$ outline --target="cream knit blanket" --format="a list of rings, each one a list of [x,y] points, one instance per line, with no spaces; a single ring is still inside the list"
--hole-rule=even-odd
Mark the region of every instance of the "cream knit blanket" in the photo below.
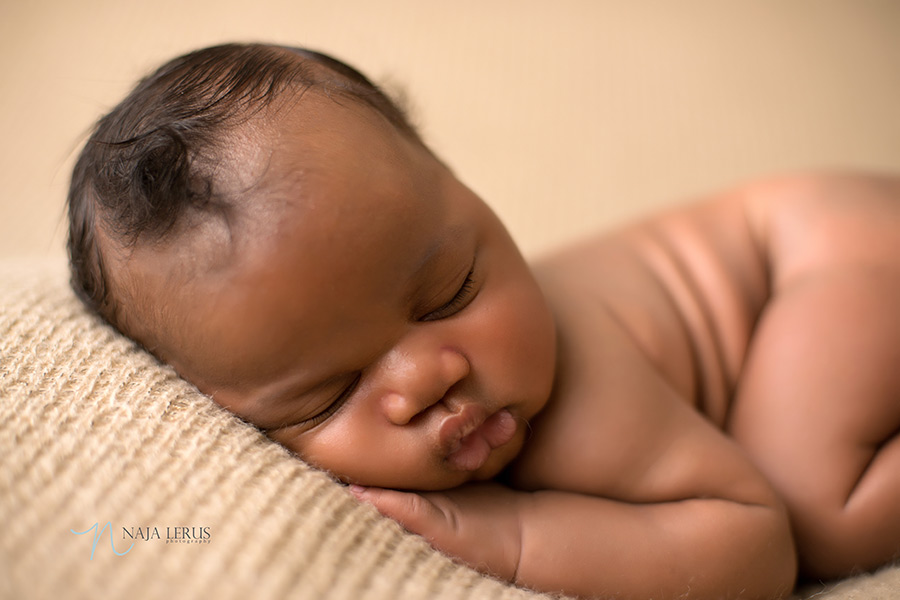
[[[160,598],[349,599],[531,599],[543,597],[485,578],[431,550],[426,543],[358,503],[326,475],[312,470],[246,424],[222,410],[145,353],[85,312],[68,288],[64,265],[58,262],[0,261],[0,599]],[[899,569],[886,569],[878,574],[848,581],[826,593],[817,585],[804,592],[822,599],[900,597]]]

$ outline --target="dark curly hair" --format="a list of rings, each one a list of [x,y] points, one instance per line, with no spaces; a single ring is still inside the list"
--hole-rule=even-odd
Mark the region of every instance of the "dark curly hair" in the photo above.
[[[334,98],[344,98],[363,103],[382,114],[397,130],[422,143],[403,111],[380,88],[355,69],[327,55],[306,49],[260,44],[228,44],[198,50],[169,61],[139,83],[127,97],[98,122],[75,164],[68,196],[69,235],[68,244],[72,287],[81,301],[116,327],[117,300],[112,297],[98,232],[125,246],[163,240],[188,210],[220,210],[228,200],[217,193],[212,174],[216,151],[230,128],[239,125],[286,93],[302,93],[311,88],[321,89]]]

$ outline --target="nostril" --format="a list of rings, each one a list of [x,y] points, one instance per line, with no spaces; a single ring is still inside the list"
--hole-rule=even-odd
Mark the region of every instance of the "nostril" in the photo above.
[[[395,392],[391,392],[385,396],[381,403],[385,414],[390,422],[396,425],[408,425],[418,416],[423,413],[436,403],[432,402],[423,402],[419,401],[415,398]]]
[[[447,390],[439,402],[446,407],[450,413],[456,413],[461,411],[463,406],[468,403],[467,399],[461,390],[462,387],[461,382],[457,382]]]

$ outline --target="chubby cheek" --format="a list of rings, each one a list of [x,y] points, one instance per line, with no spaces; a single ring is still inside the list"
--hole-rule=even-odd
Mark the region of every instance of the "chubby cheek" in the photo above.
[[[328,472],[345,483],[400,489],[446,489],[463,483],[467,477],[463,474],[450,473],[441,468],[427,442],[430,437],[412,427],[397,427],[384,423],[384,419],[377,414],[370,414],[364,401],[352,411],[340,411],[325,425],[297,436],[292,440],[282,442],[312,466]]]
[[[382,436],[377,425],[378,420],[369,418],[365,414],[359,415],[357,410],[341,410],[326,423],[312,430],[295,435],[292,439],[280,441],[312,466],[328,472],[344,482],[366,485],[374,485],[374,481],[384,478],[388,466],[395,463],[390,457],[396,444]]]
[[[510,270],[501,285],[496,290],[483,315],[483,347],[481,359],[485,361],[486,369],[493,374],[492,393],[499,396],[496,401],[518,403],[523,418],[531,418],[541,409],[548,399],[552,390],[556,358],[556,338],[554,321],[543,295],[524,264],[520,269]]]

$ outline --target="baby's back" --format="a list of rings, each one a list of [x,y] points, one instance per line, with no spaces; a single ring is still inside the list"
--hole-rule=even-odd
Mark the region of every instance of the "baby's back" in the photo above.
[[[648,220],[616,233],[582,243],[538,265],[539,272],[552,273],[554,283],[586,289],[620,320],[644,352],[681,395],[724,428],[732,399],[742,381],[749,353],[766,314],[789,297],[798,306],[792,322],[782,324],[785,337],[794,337],[828,304],[829,328],[855,330],[863,320],[880,320],[884,327],[899,314],[898,289],[900,278],[900,179],[839,175],[790,177],[759,183]],[[826,299],[832,295],[843,298],[854,288],[857,296],[879,297],[885,300],[862,311],[860,306]]]
[[[777,179],[743,188],[574,247],[539,264],[536,269],[562,322],[572,353],[590,355],[593,347],[611,343],[592,322],[614,322],[627,333],[620,346],[633,345],[645,360],[632,360],[615,391],[600,378],[569,368],[570,378],[585,380],[570,388],[603,390],[597,402],[635,406],[639,387],[626,383],[658,375],[667,382],[673,396],[691,405],[741,446],[789,507],[803,566],[816,575],[840,574],[853,567],[873,567],[900,549],[900,367],[900,180],[883,177],[824,175]],[[618,434],[611,428],[603,433],[636,448],[651,447],[634,428]]]

